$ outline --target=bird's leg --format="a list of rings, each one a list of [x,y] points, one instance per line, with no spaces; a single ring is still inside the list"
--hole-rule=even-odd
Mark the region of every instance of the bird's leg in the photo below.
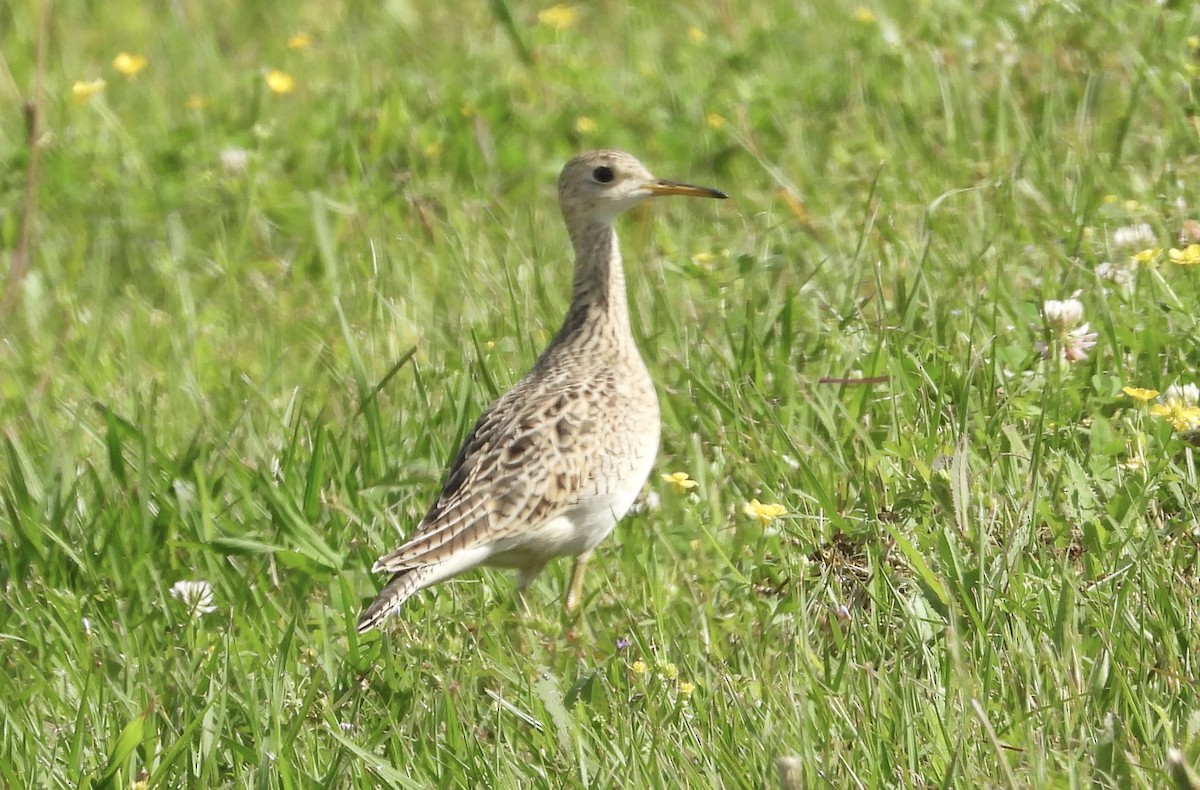
[[[522,614],[525,618],[531,615],[531,611],[526,593],[529,586],[545,566],[545,561],[535,565],[527,566],[518,570],[517,587],[518,603]]]
[[[572,613],[582,601],[584,589],[584,578],[586,569],[593,551],[587,551],[576,557],[573,567],[565,605],[566,613]]]

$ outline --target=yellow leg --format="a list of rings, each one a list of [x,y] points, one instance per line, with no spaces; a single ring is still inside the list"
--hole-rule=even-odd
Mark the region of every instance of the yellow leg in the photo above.
[[[568,591],[565,603],[566,612],[571,613],[579,606],[583,598],[584,586],[584,581],[587,565],[593,552],[589,551],[576,557],[573,567]]]

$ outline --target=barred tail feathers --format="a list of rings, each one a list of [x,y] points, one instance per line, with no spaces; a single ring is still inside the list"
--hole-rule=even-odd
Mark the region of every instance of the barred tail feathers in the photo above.
[[[425,587],[437,581],[436,566],[427,566],[396,573],[374,600],[361,614],[357,624],[356,630],[361,633],[376,627],[386,618],[397,611],[406,600]]]

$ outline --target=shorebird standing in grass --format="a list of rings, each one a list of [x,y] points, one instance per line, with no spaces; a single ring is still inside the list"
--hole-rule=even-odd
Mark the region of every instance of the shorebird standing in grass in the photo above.
[[[358,620],[359,632],[373,628],[418,591],[480,565],[516,568],[521,596],[550,559],[567,555],[576,558],[564,605],[572,612],[582,600],[585,570],[593,551],[627,512],[647,479],[658,449],[660,427],[657,394],[631,331],[621,254],[614,224],[619,214],[651,197],[673,195],[726,199],[721,191],[657,179],[633,155],[604,149],[582,154],[567,162],[558,180],[559,203],[576,256],[572,300],[563,325],[530,372],[481,416],[452,463],[441,494],[408,541],[376,562],[372,570],[393,576]]]

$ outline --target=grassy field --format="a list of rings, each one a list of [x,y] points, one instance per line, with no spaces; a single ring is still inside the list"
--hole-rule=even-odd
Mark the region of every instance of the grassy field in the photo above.
[[[4,272],[27,253],[28,274],[6,277],[0,338],[0,787],[775,787],[780,758],[791,787],[1165,787],[1170,749],[1200,764],[1200,534],[1192,383],[1200,383],[1200,224],[1200,9],[1187,3],[952,2],[581,3],[553,8],[511,0],[258,3],[15,0],[0,8],[0,247]],[[621,221],[635,331],[663,400],[663,446],[641,506],[596,553],[582,618],[560,615],[569,562],[554,564],[533,587],[534,616],[518,617],[511,577],[479,571],[420,595],[384,633],[354,634],[356,613],[380,586],[369,565],[412,527],[439,489],[443,468],[479,412],[527,369],[564,315],[572,268],[553,193],[558,168],[576,151],[598,147],[628,148],[660,175],[724,189],[731,202],[662,201]],[[41,114],[34,155],[20,106],[35,97]],[[211,602],[171,593],[182,580],[211,584]],[[698,483],[686,492],[661,477],[678,471]],[[747,516],[751,499],[786,512]]]

